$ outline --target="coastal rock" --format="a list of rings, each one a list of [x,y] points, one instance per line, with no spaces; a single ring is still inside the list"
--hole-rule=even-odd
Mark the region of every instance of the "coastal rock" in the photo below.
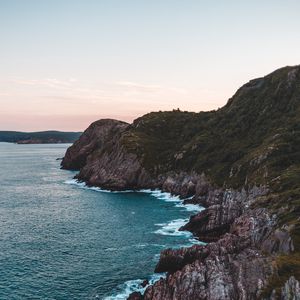
[[[177,173],[173,172],[169,172],[168,174],[159,176],[158,178],[158,182],[156,182],[156,186],[159,181],[159,186],[163,191],[168,192],[172,194],[179,195],[182,199],[195,195],[196,191],[196,187],[200,177],[197,173],[193,172],[192,173],[182,172]]]
[[[93,153],[94,150],[103,148],[111,139],[115,135],[119,134],[127,128],[129,124],[119,121],[108,119],[104,119],[97,121],[93,122],[84,132],[77,141],[75,141],[73,145],[69,147],[65,155],[61,164],[63,168],[67,169],[78,170],[84,166],[85,166],[88,156]]]
[[[208,254],[205,247],[197,245],[187,248],[183,248],[175,250],[171,249],[166,249],[161,252],[159,261],[155,269],[155,272],[160,273],[164,272],[168,272],[172,273],[177,271],[181,269],[186,265],[191,263],[198,259],[206,257]]]
[[[150,181],[150,176],[141,165],[137,155],[129,152],[125,149],[121,141],[122,135],[129,125],[120,121],[106,119],[94,122],[82,135],[79,140],[74,143],[67,151],[62,163],[62,167],[68,169],[80,169],[80,173],[75,177],[80,180],[85,181],[88,185],[99,186],[103,188],[119,190],[124,189],[135,189],[141,186],[148,186]]]
[[[276,223],[276,218],[270,216],[266,209],[256,208],[258,209],[246,209],[244,213],[233,220],[228,231],[230,232],[220,236],[216,242],[212,242],[206,245],[195,245],[192,247],[173,250],[169,249],[162,251],[159,262],[156,267],[156,272],[168,272],[167,278],[163,279],[146,289],[144,299],[154,300],[169,299],[206,299],[210,300],[221,299],[258,299],[265,285],[270,277],[274,272],[270,257],[265,255],[261,249],[262,244],[271,237],[273,233],[273,227]],[[250,191],[247,195],[254,194]],[[262,195],[259,193],[255,193],[255,195]]]
[[[139,292],[135,292],[131,293],[127,299],[130,300],[143,300],[143,297],[141,293]]]
[[[135,154],[129,153],[123,149],[123,146],[118,141],[112,140],[111,142],[113,145],[114,150],[106,149],[104,148],[100,158],[95,154],[88,156],[85,166],[82,168],[77,176],[78,179],[87,182],[87,184],[100,187],[106,189],[116,190],[133,189],[137,189],[141,186],[148,188],[151,186],[151,178],[147,171],[142,167],[138,158]],[[111,144],[107,147],[112,146]]]
[[[255,187],[246,192],[246,190],[238,191],[230,190],[222,191],[218,189],[214,191],[210,190],[207,194],[208,195],[200,198],[208,208],[206,210],[202,211],[196,215],[192,216],[187,224],[180,228],[180,230],[185,230],[190,231],[201,240],[207,242],[216,240],[225,233],[229,231],[230,226],[245,210],[254,200],[255,198],[266,194],[268,190],[264,187]]]
[[[205,242],[214,241],[218,239],[222,235],[228,231],[230,226],[234,219],[234,215],[233,210],[229,210],[229,207],[224,208],[219,205],[214,205],[201,212],[196,215],[192,216],[187,224],[180,228],[180,230],[184,230],[192,232],[196,236],[201,240]],[[235,215],[239,215],[238,211]]]
[[[222,299],[255,299],[259,296],[262,286],[266,281],[266,277],[272,273],[272,270],[267,259],[254,250],[248,250],[236,255],[223,255],[219,256],[214,254],[209,255],[203,260],[196,260],[192,263],[187,265],[177,272],[168,274],[166,279],[161,279],[152,286],[147,288],[144,295],[144,300],[173,300],[171,299],[186,300],[205,299],[209,300]]]
[[[143,288],[147,286],[149,283],[150,282],[146,279],[144,280],[143,281],[141,285]]]

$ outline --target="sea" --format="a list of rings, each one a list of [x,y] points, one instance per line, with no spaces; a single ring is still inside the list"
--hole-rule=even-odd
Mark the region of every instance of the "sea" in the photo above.
[[[154,269],[159,259],[160,251],[167,248],[187,247],[199,243],[190,233],[177,230],[187,222],[190,216],[203,208],[193,205],[183,205],[180,199],[158,190],[152,191],[148,190],[117,192],[104,191],[99,188],[87,187],[84,183],[74,180],[75,172],[60,169],[61,159],[70,144],[21,145],[10,143],[0,143],[0,300],[13,299],[53,299],[57,300],[84,299],[125,300],[132,291],[144,291],[140,283],[147,278],[151,284],[166,274],[154,274]]]

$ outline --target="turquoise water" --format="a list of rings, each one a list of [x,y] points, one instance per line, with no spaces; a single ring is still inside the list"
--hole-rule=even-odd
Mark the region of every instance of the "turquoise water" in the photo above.
[[[177,247],[181,245],[190,245],[196,241],[187,233],[177,231],[178,227],[192,214],[193,206],[183,207],[177,199],[159,192],[149,193],[109,193],[87,188],[82,184],[78,184],[72,180],[74,172],[59,169],[60,162],[56,158],[62,157],[68,145],[20,145],[0,143],[0,272],[0,299],[125,299],[129,292],[139,288],[139,279],[154,279],[153,272],[161,250],[167,247]]]

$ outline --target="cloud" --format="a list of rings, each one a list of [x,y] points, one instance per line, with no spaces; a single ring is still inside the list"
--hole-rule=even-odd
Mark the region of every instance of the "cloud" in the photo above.
[[[0,97],[7,97],[11,96],[11,93],[4,92],[0,92]]]
[[[121,87],[125,87],[125,88],[137,90],[142,92],[153,91],[158,91],[162,89],[160,85],[156,85],[144,84],[128,81],[118,81],[120,82],[116,82],[116,85]]]
[[[151,93],[166,94],[168,95],[176,93],[182,95],[187,94],[187,90],[177,87],[171,87],[158,85],[150,84],[143,84],[135,82],[129,81],[118,81],[120,82],[116,82],[116,86],[123,87],[127,89],[127,91],[131,91],[141,93]]]
[[[20,99],[24,102],[31,103],[33,107],[45,105],[51,107],[57,103],[65,105],[64,109],[82,109],[83,111],[97,109],[103,110],[126,111],[134,109],[144,109],[148,107],[148,110],[165,109],[169,109],[181,106],[178,104],[183,103],[183,99],[191,100],[194,96],[190,90],[186,90],[180,87],[171,87],[166,85],[150,84],[126,80],[122,80],[114,82],[101,82],[93,81],[86,83],[73,78],[66,79],[48,78],[36,79],[14,78],[9,81],[15,85],[9,88],[16,92],[15,99]]]
[[[88,84],[81,82],[74,78],[70,78],[66,80],[62,80],[55,78],[33,79],[14,78],[9,81],[21,86],[48,88],[47,93],[51,92],[51,90],[60,90],[58,97],[79,98],[95,99],[96,98],[111,98],[130,97],[137,95],[148,98],[149,97],[171,97],[175,95],[185,95],[189,92],[183,88],[163,86],[156,84],[148,84],[124,80],[111,83],[106,83],[102,82],[98,83],[92,82]],[[101,89],[98,88],[100,85]]]
[[[71,78],[67,80],[59,80],[55,78],[47,78],[43,79],[12,79],[11,81],[14,83],[22,85],[33,86],[44,86],[52,88],[68,88],[72,86],[77,80],[73,78]]]

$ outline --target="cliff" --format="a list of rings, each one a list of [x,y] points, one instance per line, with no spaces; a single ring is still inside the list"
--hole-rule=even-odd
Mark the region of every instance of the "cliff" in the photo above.
[[[77,178],[90,184],[113,190],[151,188],[157,188],[179,195],[183,198],[193,197],[185,201],[204,205],[206,209],[191,218],[181,230],[189,230],[200,239],[209,242],[206,246],[195,246],[178,250],[169,249],[162,252],[156,271],[168,272],[167,277],[148,287],[143,295],[134,294],[135,299],[299,299],[300,261],[300,125],[300,66],[282,68],[262,78],[253,80],[241,87],[225,106],[217,111],[194,113],[177,111],[151,113],[137,119],[131,124],[113,120],[101,120],[92,124],[68,150],[62,162],[62,167],[79,171]]]

